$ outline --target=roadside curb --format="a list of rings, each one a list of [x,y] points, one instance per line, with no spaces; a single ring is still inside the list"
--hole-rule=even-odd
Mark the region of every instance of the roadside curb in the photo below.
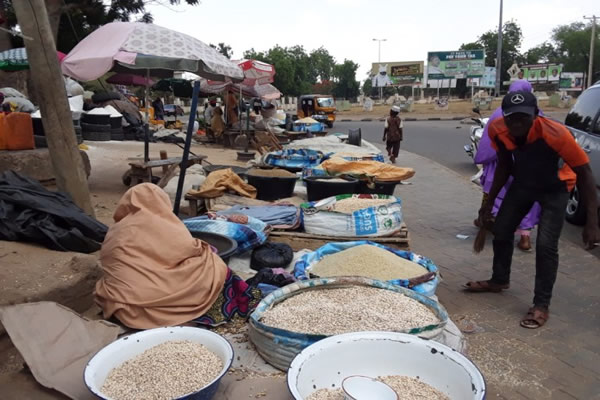
[[[467,116],[456,116],[444,118],[440,117],[418,118],[411,117],[403,118],[403,120],[408,122],[425,121],[460,121],[470,118]],[[384,122],[386,118],[363,118],[361,119],[340,119],[339,122],[371,122],[375,121]]]

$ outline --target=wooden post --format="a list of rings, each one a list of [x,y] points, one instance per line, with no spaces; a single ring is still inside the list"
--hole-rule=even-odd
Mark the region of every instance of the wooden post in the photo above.
[[[91,202],[87,179],[82,160],[77,143],[69,104],[64,83],[57,56],[55,43],[53,37],[44,0],[21,0],[12,2],[20,28],[24,35],[34,40],[25,40],[32,80],[38,94],[41,114],[52,164],[55,172],[57,185],[59,189],[68,193],[76,204],[88,214],[95,217],[94,210]]]
[[[160,153],[160,159],[163,160],[167,159],[168,158],[167,151],[165,150],[160,150],[159,155]],[[168,172],[169,168],[169,166],[168,165],[164,165],[162,168],[163,174],[165,174]]]

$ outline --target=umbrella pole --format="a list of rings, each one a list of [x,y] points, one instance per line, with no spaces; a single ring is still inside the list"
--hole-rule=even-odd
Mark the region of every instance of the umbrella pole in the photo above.
[[[173,211],[175,215],[179,215],[179,210],[187,166],[190,152],[191,142],[198,103],[198,99],[200,88],[200,83],[197,79],[194,84],[192,100],[188,125],[187,129],[186,138],[182,159],[180,166],[180,171]]]
[[[147,77],[145,89],[145,113],[144,136],[144,162],[149,162],[149,86],[150,78],[149,80],[150,74],[149,69],[147,69],[146,77]]]

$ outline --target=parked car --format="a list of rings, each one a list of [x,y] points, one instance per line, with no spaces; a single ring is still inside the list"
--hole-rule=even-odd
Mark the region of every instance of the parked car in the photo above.
[[[579,144],[588,155],[590,159],[590,163],[595,179],[599,197],[600,195],[600,84],[597,83],[583,92],[579,97],[577,101],[570,111],[565,120],[565,124],[573,134]],[[582,204],[580,195],[576,187],[571,194],[567,208],[566,218],[568,222],[578,225],[585,225],[586,217],[586,211]]]

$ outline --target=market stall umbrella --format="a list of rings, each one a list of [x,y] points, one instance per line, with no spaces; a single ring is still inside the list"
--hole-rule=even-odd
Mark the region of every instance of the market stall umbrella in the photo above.
[[[121,72],[125,71],[143,73],[149,78],[151,70],[153,76],[169,76],[174,71],[187,71],[208,79],[223,81],[228,80],[240,83],[245,77],[240,67],[206,44],[190,36],[155,25],[143,23],[113,22],[101,27],[82,40],[63,60],[62,69],[64,74],[82,81],[96,80],[110,71]],[[173,212],[178,213],[196,113],[200,83],[196,82],[194,86],[192,105],[182,160],[181,169]],[[148,161],[148,135],[145,134],[145,161]],[[146,106],[148,103],[147,98],[149,85],[146,85]],[[146,111],[146,122],[149,115]]]
[[[263,85],[269,84],[274,81],[275,71],[275,66],[256,60],[242,60],[237,62],[244,73],[244,79],[243,84],[248,86]]]
[[[225,90],[229,90],[234,92],[238,92],[241,90],[242,94],[249,97],[258,97],[266,101],[279,99],[282,95],[280,91],[274,86],[270,84],[249,86],[241,83],[235,84],[220,82],[210,82],[202,78],[201,83],[201,89],[203,93],[218,94]]]
[[[124,73],[116,73],[107,79],[106,82],[111,84],[129,86],[151,86],[156,82],[153,80],[139,75]]]
[[[229,80],[237,82],[244,80],[244,74],[239,66],[203,42],[190,36],[152,24],[127,22],[113,22],[100,27],[81,41],[63,60],[62,69],[64,74],[81,81],[89,81],[97,79],[112,70],[120,67],[133,70],[151,70],[154,76],[160,76],[167,71],[187,71],[208,79],[219,81]]]
[[[1,52],[0,53],[0,70],[7,71],[17,71],[29,69],[29,64],[26,50],[23,46],[23,48],[19,48],[11,49]],[[57,55],[59,62],[65,57],[65,54],[61,52],[57,52]]]

